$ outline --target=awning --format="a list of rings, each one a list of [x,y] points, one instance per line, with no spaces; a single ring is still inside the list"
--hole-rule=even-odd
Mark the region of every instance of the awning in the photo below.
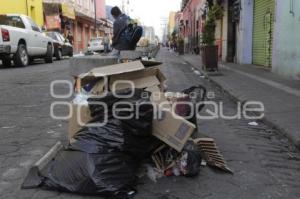
[[[61,5],[62,11],[62,15],[66,17],[71,19],[75,19],[75,12],[74,7],[71,6],[65,3],[62,3]]]

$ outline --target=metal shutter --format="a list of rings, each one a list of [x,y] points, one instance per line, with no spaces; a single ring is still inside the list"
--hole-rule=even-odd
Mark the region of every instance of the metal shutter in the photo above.
[[[266,66],[271,67],[272,55],[272,43],[273,39],[274,21],[275,0],[255,0],[254,3],[253,36],[253,64]]]

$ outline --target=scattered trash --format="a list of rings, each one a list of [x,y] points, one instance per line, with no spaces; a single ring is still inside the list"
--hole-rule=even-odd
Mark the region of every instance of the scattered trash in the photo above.
[[[170,147],[165,145],[163,145],[157,148],[152,154],[152,160],[155,166],[157,171],[158,171],[166,176],[179,176],[181,175],[189,177],[195,176],[199,173],[200,169],[201,161],[201,156],[200,152],[198,148],[193,142],[189,141],[185,146],[182,152],[178,152]]]
[[[183,174],[184,176],[191,177],[196,176],[200,171],[200,167],[202,159],[202,157],[199,149],[197,145],[192,141],[188,141],[183,150],[181,158],[180,170]]]
[[[258,126],[258,123],[254,121],[255,122],[249,122],[248,125],[253,126]]]
[[[88,72],[75,77],[75,82],[74,86],[75,96],[72,102],[72,109],[68,132],[69,142],[66,148],[59,141],[41,160],[34,164],[24,182],[21,188],[29,188],[42,187],[46,189],[115,198],[133,198],[137,192],[135,188],[139,176],[147,175],[149,179],[155,182],[160,178],[166,176],[177,176],[194,177],[200,172],[201,166],[210,165],[231,173],[212,139],[204,138],[191,139],[192,134],[197,130],[197,113],[205,106],[195,106],[199,102],[204,101],[206,97],[206,88],[200,85],[191,87],[181,92],[164,92],[166,88],[165,83],[166,78],[157,66],[162,63],[144,57],[144,61],[129,61],[125,63],[95,68]],[[158,103],[164,103],[166,107],[160,107]],[[195,73],[201,75],[196,69],[192,68]],[[125,81],[133,83],[133,87]],[[56,132],[48,131],[49,135]],[[159,112],[159,117],[153,117]],[[191,114],[192,118],[185,118]],[[141,170],[142,164],[146,167]]]
[[[197,70],[194,70],[194,73],[197,75],[201,75],[201,72]]]
[[[80,57],[84,56],[83,52],[81,50],[78,54],[74,54],[73,57]]]
[[[73,98],[73,103],[79,105],[85,105],[87,106],[88,105],[87,98],[88,100],[88,95],[84,94],[83,94],[79,93],[81,94],[76,94],[74,100]]]
[[[4,129],[12,129],[16,127],[17,126],[5,126],[0,128]]]
[[[215,143],[214,139],[210,138],[198,138],[194,140],[194,142],[199,148],[201,152],[203,158],[204,158],[208,165],[222,170],[226,172],[232,173],[234,172],[230,169],[228,167],[224,160],[222,155],[221,155],[219,150]]]
[[[136,190],[131,190],[133,191],[129,191],[127,194],[127,198],[126,199],[134,198],[134,197],[137,192]]]
[[[156,168],[150,165],[147,165],[147,177],[154,182],[157,182],[157,179],[161,178],[162,176],[163,178],[163,174]]]
[[[203,159],[202,158],[201,165],[202,166],[207,166],[207,162]]]
[[[136,183],[135,172],[140,165],[142,160],[149,156],[152,145],[158,140],[152,134],[151,128],[153,117],[153,107],[150,103],[150,95],[143,95],[142,92],[148,92],[141,89],[136,89],[132,92],[131,89],[119,90],[115,94],[109,93],[105,98],[89,98],[88,102],[105,102],[108,106],[108,121],[103,125],[97,125],[104,121],[105,113],[106,110],[98,104],[91,103],[89,106],[91,112],[92,120],[85,126],[71,139],[68,147],[60,152],[49,162],[45,168],[40,171],[40,183],[36,186],[41,186],[47,189],[70,192],[115,197],[121,197],[127,195],[134,195],[135,191],[132,190]],[[126,119],[119,119],[112,117],[112,113],[114,105],[122,101],[130,102],[134,105],[135,115],[128,120],[126,116],[132,112],[122,111],[122,108],[128,108],[128,103],[123,103],[118,109],[117,115]],[[135,93],[131,98],[123,98],[130,93]]]

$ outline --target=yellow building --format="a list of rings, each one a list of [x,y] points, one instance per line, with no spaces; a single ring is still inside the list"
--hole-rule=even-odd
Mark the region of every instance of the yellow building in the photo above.
[[[44,25],[43,8],[42,4],[42,0],[0,0],[0,14],[10,14],[8,13],[23,14],[29,16],[40,26]]]
[[[169,36],[171,36],[174,30],[175,26],[175,18],[176,12],[171,12],[169,13],[168,28],[168,32]]]

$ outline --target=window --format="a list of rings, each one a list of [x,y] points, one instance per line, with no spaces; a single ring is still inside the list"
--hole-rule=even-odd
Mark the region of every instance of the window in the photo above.
[[[25,29],[25,26],[22,20],[19,16],[14,16],[0,15],[0,25],[6,25],[15,27]]]
[[[32,29],[33,30],[39,32],[41,32],[39,27],[38,27],[34,21],[32,21],[32,19],[28,17],[27,18],[28,22],[29,22]]]

